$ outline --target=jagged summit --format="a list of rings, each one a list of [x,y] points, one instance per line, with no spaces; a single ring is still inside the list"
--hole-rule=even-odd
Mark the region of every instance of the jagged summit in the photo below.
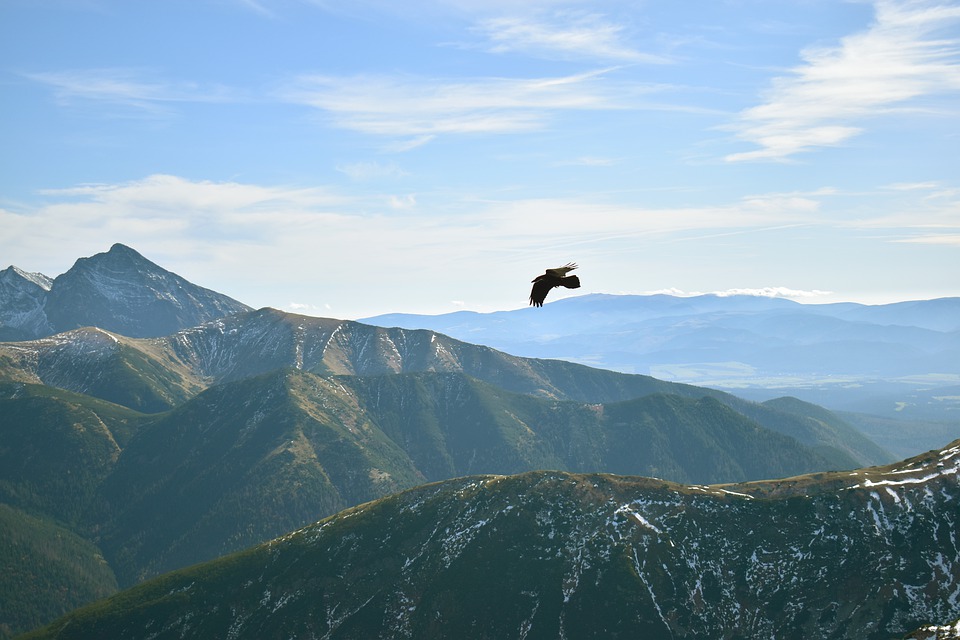
[[[11,284],[19,280],[23,280],[31,283],[44,290],[49,291],[53,283],[53,279],[41,273],[37,273],[27,272],[11,264],[7,269],[0,271],[0,283]]]
[[[54,280],[42,274],[26,272],[13,265],[0,272],[0,340],[8,341],[29,339],[41,335],[47,335],[53,331],[44,311],[45,300]]]
[[[165,335],[189,327],[251,308],[229,297],[193,284],[180,276],[155,264],[130,247],[117,242],[106,252],[78,259],[70,270],[52,280],[41,274],[29,274],[15,267],[6,270],[0,284],[0,337],[6,340],[26,340],[86,326],[94,326],[132,337],[151,337]]]

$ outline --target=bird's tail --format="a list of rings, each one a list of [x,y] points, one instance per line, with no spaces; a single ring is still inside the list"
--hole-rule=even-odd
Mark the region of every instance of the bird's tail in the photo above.
[[[560,282],[564,287],[572,289],[580,288],[581,284],[579,279],[577,275],[572,275],[561,278]]]

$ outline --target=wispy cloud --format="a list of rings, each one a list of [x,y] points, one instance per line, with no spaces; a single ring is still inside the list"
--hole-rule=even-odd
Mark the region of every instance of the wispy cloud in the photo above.
[[[898,110],[925,111],[920,98],[960,92],[960,38],[955,27],[960,20],[960,3],[924,0],[875,0],[875,20],[865,31],[845,37],[835,46],[809,48],[802,52],[803,64],[793,69],[789,75],[775,79],[762,104],[743,111],[734,127],[738,137],[759,147],[755,150],[727,155],[727,161],[784,159],[801,152],[843,144],[863,131],[868,118]]]
[[[719,237],[765,232],[776,245],[798,228],[813,238],[828,228],[861,237],[877,246],[904,241],[922,251],[922,243],[953,250],[958,242],[955,202],[938,203],[939,227],[929,227],[930,214],[918,219],[884,219],[869,227],[861,221],[845,227],[833,218],[831,190],[750,195],[717,204],[645,206],[632,200],[616,201],[615,197],[479,199],[468,194],[439,200],[433,195],[371,189],[369,182],[346,188],[271,186],[230,181],[193,180],[175,175],[151,175],[139,180],[112,184],[87,184],[42,192],[44,203],[28,208],[0,209],[0,226],[7,237],[19,239],[5,247],[5,259],[25,269],[58,275],[71,265],[37,264],[37,255],[65,260],[106,250],[112,242],[123,242],[192,280],[236,296],[234,287],[246,291],[248,305],[287,305],[291,300],[310,307],[289,307],[323,313],[323,301],[362,297],[367,309],[356,318],[406,304],[410,289],[384,280],[384,273],[437,287],[437,299],[453,300],[475,274],[476,264],[484,264],[490,281],[516,285],[518,305],[524,304],[528,279],[517,279],[517,271],[570,258],[591,264],[598,290],[619,291],[636,279],[635,271],[681,256],[691,260],[706,247],[715,247]],[[678,286],[728,287],[725,277],[686,281],[679,275],[649,276],[643,281]],[[800,298],[827,293],[772,286],[725,292]],[[762,270],[767,283],[793,282],[789,269]],[[479,287],[470,296],[503,296]],[[682,264],[669,267],[682,274]]]
[[[394,163],[366,162],[352,163],[340,164],[335,169],[356,181],[366,181],[380,179],[392,179],[401,178],[410,174]]]
[[[946,246],[953,246],[960,247],[960,233],[952,234],[934,234],[914,236],[905,238],[901,238],[893,241],[900,243],[923,244]]]
[[[832,291],[796,289],[780,286],[772,287],[748,288],[737,288],[718,291],[701,292],[697,291],[686,291],[676,288],[662,289],[654,291],[643,292],[643,295],[656,295],[660,294],[683,297],[691,297],[705,295],[715,295],[719,297],[746,296],[790,299],[795,300],[807,300],[833,295]]]
[[[311,75],[299,77],[283,94],[287,100],[317,108],[327,113],[336,126],[372,135],[409,138],[417,145],[443,134],[501,134],[531,131],[543,128],[554,114],[567,110],[606,110],[626,108],[630,93],[657,90],[652,87],[624,87],[606,77],[610,70],[599,70],[570,76],[523,79],[493,77],[451,80],[418,77],[372,76],[342,77]]]
[[[168,115],[172,104],[187,102],[223,102],[235,99],[231,91],[222,86],[204,87],[188,82],[171,82],[153,78],[151,73],[145,70],[128,68],[100,68],[26,73],[22,74],[27,78],[50,88],[59,103],[66,106],[83,103],[108,104],[149,115]]]
[[[621,62],[661,64],[670,61],[663,56],[642,51],[630,45],[627,40],[624,27],[608,20],[605,16],[591,13],[566,11],[556,13],[548,18],[540,16],[533,17],[519,16],[491,18],[480,22],[472,30],[484,37],[487,50],[497,53],[518,52],[539,57],[571,59],[592,59]]]
[[[562,160],[555,162],[555,166],[573,166],[596,167],[608,167],[617,164],[618,160],[613,158],[594,156],[582,156],[577,158],[568,160]]]
[[[832,295],[833,291],[813,290],[802,290],[779,286],[775,287],[747,288],[737,288],[714,292],[718,296],[723,297],[738,296],[742,295],[747,296],[776,298],[799,299],[810,299]]]
[[[273,11],[267,8],[263,3],[258,0],[236,0],[240,5],[254,12],[264,16],[272,18],[276,17]]]
[[[652,209],[629,205],[565,199],[532,199],[480,201],[467,198],[455,204],[460,215],[448,215],[449,202],[441,212],[421,204],[415,194],[372,193],[366,188],[361,195],[342,194],[325,187],[303,188],[195,180],[161,174],[118,184],[88,184],[42,192],[47,203],[25,212],[0,209],[0,225],[10,236],[24,239],[12,250],[26,256],[43,254],[42,247],[59,246],[67,255],[87,255],[116,240],[164,254],[176,251],[199,253],[234,246],[232,261],[241,260],[246,250],[266,251],[282,265],[305,255],[325,256],[319,261],[370,262],[375,268],[416,255],[423,269],[439,260],[463,261],[464,246],[493,247],[518,255],[545,248],[576,245],[601,247],[603,242],[648,236],[685,235],[696,229],[738,229],[807,221],[817,204],[802,198],[754,196],[728,205]],[[357,247],[364,247],[363,259],[356,255]]]

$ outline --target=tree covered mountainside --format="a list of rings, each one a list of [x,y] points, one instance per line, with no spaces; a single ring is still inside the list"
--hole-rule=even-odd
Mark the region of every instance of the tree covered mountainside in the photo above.
[[[0,429],[6,442],[4,471],[0,473],[0,499],[16,507],[53,518],[96,540],[122,585],[255,544],[349,507],[427,482],[478,473],[510,474],[539,469],[645,475],[687,482],[743,481],[829,469],[831,461],[791,437],[762,427],[714,398],[653,394],[623,402],[604,404],[552,400],[508,392],[459,373],[422,373],[385,376],[322,376],[286,369],[212,387],[174,410],[159,414],[140,414],[109,403],[44,386],[19,383],[0,383]]]
[[[887,467],[732,485],[679,485],[660,480],[607,475],[534,472],[511,476],[474,476],[425,486],[357,507],[247,551],[160,577],[65,617],[28,638],[238,638],[322,637],[511,638],[709,637],[886,639],[901,636],[931,621],[947,621],[959,616],[960,544],[957,540],[960,461],[960,440],[946,448]]]

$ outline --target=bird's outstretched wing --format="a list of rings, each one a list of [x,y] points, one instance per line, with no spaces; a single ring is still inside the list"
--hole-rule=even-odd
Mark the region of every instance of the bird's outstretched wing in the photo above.
[[[558,279],[543,275],[534,280],[530,296],[530,304],[536,307],[542,307],[545,299],[549,291],[554,287],[558,285]]]
[[[566,276],[566,274],[573,270],[577,269],[578,265],[575,263],[568,263],[561,267],[546,270],[546,275],[554,276],[560,278]]]

